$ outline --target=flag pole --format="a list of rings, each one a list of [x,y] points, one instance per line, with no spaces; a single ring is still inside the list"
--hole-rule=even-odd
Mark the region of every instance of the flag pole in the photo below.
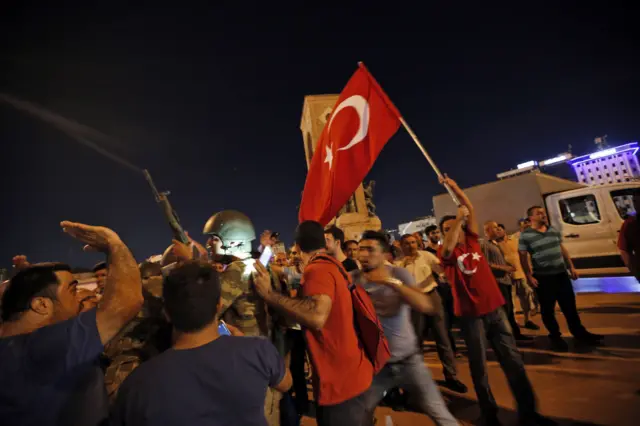
[[[438,177],[442,179],[443,175],[435,163],[421,143],[416,135],[406,121],[402,115],[398,117],[401,123],[406,130],[431,166]],[[451,188],[448,184],[444,184],[447,191],[452,198],[455,204],[459,206],[460,202],[458,198]]]
[[[398,119],[409,134],[428,162],[431,166],[438,177],[442,179],[443,175],[433,160],[422,145],[417,136],[413,131],[395,105],[392,104],[394,109],[398,112]],[[444,185],[447,191],[452,198],[455,204],[459,206],[460,202],[458,198],[449,185],[445,184]],[[371,77],[375,82],[375,80],[362,61],[358,62],[358,66],[366,71]],[[391,101],[386,95],[382,99],[388,99],[390,103]],[[376,85],[379,86],[379,85],[376,80]]]

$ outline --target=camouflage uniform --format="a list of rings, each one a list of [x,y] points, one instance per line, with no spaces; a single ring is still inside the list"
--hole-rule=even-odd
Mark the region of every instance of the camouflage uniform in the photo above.
[[[171,343],[171,327],[163,315],[163,302],[161,297],[163,277],[153,277],[147,280],[143,289],[144,301],[143,307],[136,317],[107,344],[103,353],[102,358],[105,369],[105,382],[110,402],[114,402],[119,388],[128,375],[143,362],[169,348]]]
[[[259,336],[270,337],[271,323],[265,302],[256,292],[251,281],[250,267],[243,261],[234,261],[227,266],[224,272],[220,275],[221,287],[221,318],[226,322],[236,327],[247,336]]]

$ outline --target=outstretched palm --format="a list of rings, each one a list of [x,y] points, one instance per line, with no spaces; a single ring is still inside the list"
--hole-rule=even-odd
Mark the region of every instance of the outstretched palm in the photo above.
[[[106,252],[112,243],[119,241],[119,236],[113,231],[107,227],[94,226],[66,221],[62,221],[61,224],[63,231],[78,240],[86,244],[90,248],[102,252]]]

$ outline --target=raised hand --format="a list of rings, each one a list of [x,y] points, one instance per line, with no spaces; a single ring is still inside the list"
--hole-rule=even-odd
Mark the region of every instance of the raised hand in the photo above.
[[[253,280],[255,288],[258,294],[263,298],[268,297],[272,290],[271,281],[271,277],[269,273],[265,267],[257,260],[255,263],[255,272],[253,272]]]
[[[17,255],[13,257],[12,261],[13,267],[17,270],[25,269],[26,268],[30,266],[30,264],[27,259],[28,258],[24,255]]]
[[[99,226],[93,226],[74,222],[64,221],[60,223],[64,232],[86,245],[84,250],[94,250],[107,253],[113,244],[121,243],[119,236],[112,230],[108,228]]]
[[[446,174],[445,174],[441,176],[440,175],[439,180],[442,185],[444,185],[448,186],[453,189],[457,189],[458,187],[457,183]]]
[[[272,238],[272,233],[270,230],[266,230],[261,234],[260,238],[260,242],[263,247],[271,246],[275,243],[274,242]]]

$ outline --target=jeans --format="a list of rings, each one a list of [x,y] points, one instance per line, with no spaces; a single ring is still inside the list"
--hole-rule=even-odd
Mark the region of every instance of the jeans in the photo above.
[[[368,426],[372,424],[372,414],[367,409],[366,403],[369,391],[365,391],[364,393],[338,404],[327,406],[317,406],[316,413],[316,421],[318,426],[332,426],[341,425]]]
[[[438,388],[433,379],[429,370],[424,363],[423,357],[418,353],[398,362],[387,363],[384,367],[374,378],[371,387],[367,393],[366,404],[370,419],[376,407],[382,399],[385,392],[394,387],[400,387],[407,391],[415,406],[422,412],[430,416],[437,425],[449,426],[458,425],[457,421],[449,411]]]
[[[519,326],[516,321],[515,315],[515,311],[513,301],[513,285],[499,284],[499,288],[505,300],[505,304],[503,307],[505,311],[507,319],[509,323],[513,333],[513,335],[517,337],[521,335],[521,332]]]
[[[489,386],[486,357],[486,345],[487,339],[493,350],[506,376],[512,393],[518,405],[518,412],[521,418],[530,418],[536,414],[536,398],[526,373],[524,364],[521,355],[517,350],[515,340],[503,309],[499,308],[494,311],[480,317],[461,317],[460,321],[465,342],[466,342],[472,379],[483,416],[490,419],[496,416],[498,409],[495,399]]]
[[[457,372],[455,364],[455,358],[451,338],[451,327],[447,322],[444,307],[439,292],[433,291],[429,294],[434,304],[439,310],[435,315],[425,315],[416,311],[412,311],[412,319],[418,340],[418,347],[422,353],[423,347],[423,343],[425,331],[425,325],[433,331],[434,338],[439,358],[443,366],[444,375],[446,380],[453,380],[457,378]]]
[[[579,338],[587,332],[582,324],[577,310],[575,294],[569,276],[565,273],[551,275],[534,275],[538,282],[537,292],[543,322],[545,327],[549,333],[549,337],[554,338],[560,337],[561,333],[559,325],[555,317],[555,311],[556,301],[560,306],[560,308],[566,319],[568,327],[572,335]]]

